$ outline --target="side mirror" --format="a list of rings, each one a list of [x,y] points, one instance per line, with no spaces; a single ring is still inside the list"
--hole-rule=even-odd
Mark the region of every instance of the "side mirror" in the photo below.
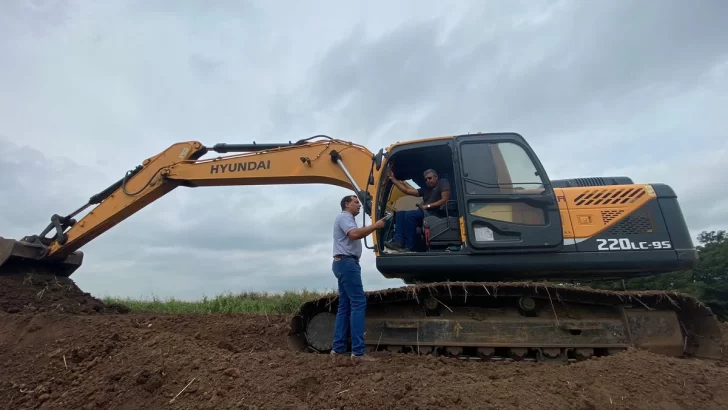
[[[371,215],[372,211],[372,198],[370,194],[366,191],[360,191],[356,194],[360,201],[363,206],[365,214],[370,215]]]
[[[380,149],[376,155],[374,157],[375,166],[377,171],[379,171],[381,167],[383,158],[383,149]]]

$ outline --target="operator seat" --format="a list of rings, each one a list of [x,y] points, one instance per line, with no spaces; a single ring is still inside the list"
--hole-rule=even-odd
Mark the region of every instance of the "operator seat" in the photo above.
[[[458,247],[462,244],[459,217],[460,215],[458,207],[456,184],[448,173],[443,173],[440,177],[448,180],[451,186],[450,191],[450,199],[447,203],[440,207],[439,215],[426,215],[423,220],[422,227],[418,227],[418,232],[428,249],[437,248]]]

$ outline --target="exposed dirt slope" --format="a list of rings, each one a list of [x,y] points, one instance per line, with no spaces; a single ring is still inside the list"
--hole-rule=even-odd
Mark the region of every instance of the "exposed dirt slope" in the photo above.
[[[55,308],[40,312],[24,309],[14,313],[0,313],[0,407],[11,409],[226,409],[230,408],[311,409],[433,408],[482,409],[715,409],[728,408],[728,361],[712,362],[666,358],[637,350],[614,356],[570,365],[465,362],[457,360],[380,354],[378,362],[353,364],[349,359],[290,352],[286,346],[287,319],[275,316],[106,314],[104,309],[81,310],[81,316],[69,307],[62,312]],[[29,295],[27,302],[16,298],[10,306],[38,306],[35,287],[30,291],[2,289],[3,295]],[[72,297],[78,297],[95,307],[97,302],[81,292],[68,292],[69,300],[56,299],[62,306],[79,306]],[[2,281],[3,285],[33,286],[21,281]]]
[[[105,305],[98,299],[83,291],[69,278],[59,278],[52,275],[36,273],[28,273],[24,275],[10,276],[0,276],[0,312],[15,313],[35,313],[51,311],[61,313],[87,314],[94,313],[124,313],[128,310],[124,307],[113,305]]]

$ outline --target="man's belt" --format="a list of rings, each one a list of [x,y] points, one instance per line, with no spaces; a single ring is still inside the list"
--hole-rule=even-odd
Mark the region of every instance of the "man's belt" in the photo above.
[[[334,260],[337,261],[341,260],[342,259],[349,258],[353,259],[357,261],[360,259],[352,255],[340,254],[336,254],[338,255],[334,255]]]

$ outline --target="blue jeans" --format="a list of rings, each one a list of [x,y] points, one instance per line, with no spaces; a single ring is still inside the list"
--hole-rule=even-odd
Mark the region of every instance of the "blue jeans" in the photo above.
[[[415,240],[416,228],[422,221],[424,217],[423,211],[419,209],[413,209],[415,210],[400,211],[396,212],[395,229],[393,237],[393,241],[403,244],[404,247],[408,249],[414,249],[415,245]]]
[[[347,349],[347,337],[351,332],[352,352],[356,356],[365,354],[365,343],[364,339],[365,319],[366,299],[361,278],[361,267],[355,259],[345,258],[338,261],[333,261],[332,270],[338,281],[338,288],[339,300],[334,332],[333,350],[338,353],[344,353]]]

